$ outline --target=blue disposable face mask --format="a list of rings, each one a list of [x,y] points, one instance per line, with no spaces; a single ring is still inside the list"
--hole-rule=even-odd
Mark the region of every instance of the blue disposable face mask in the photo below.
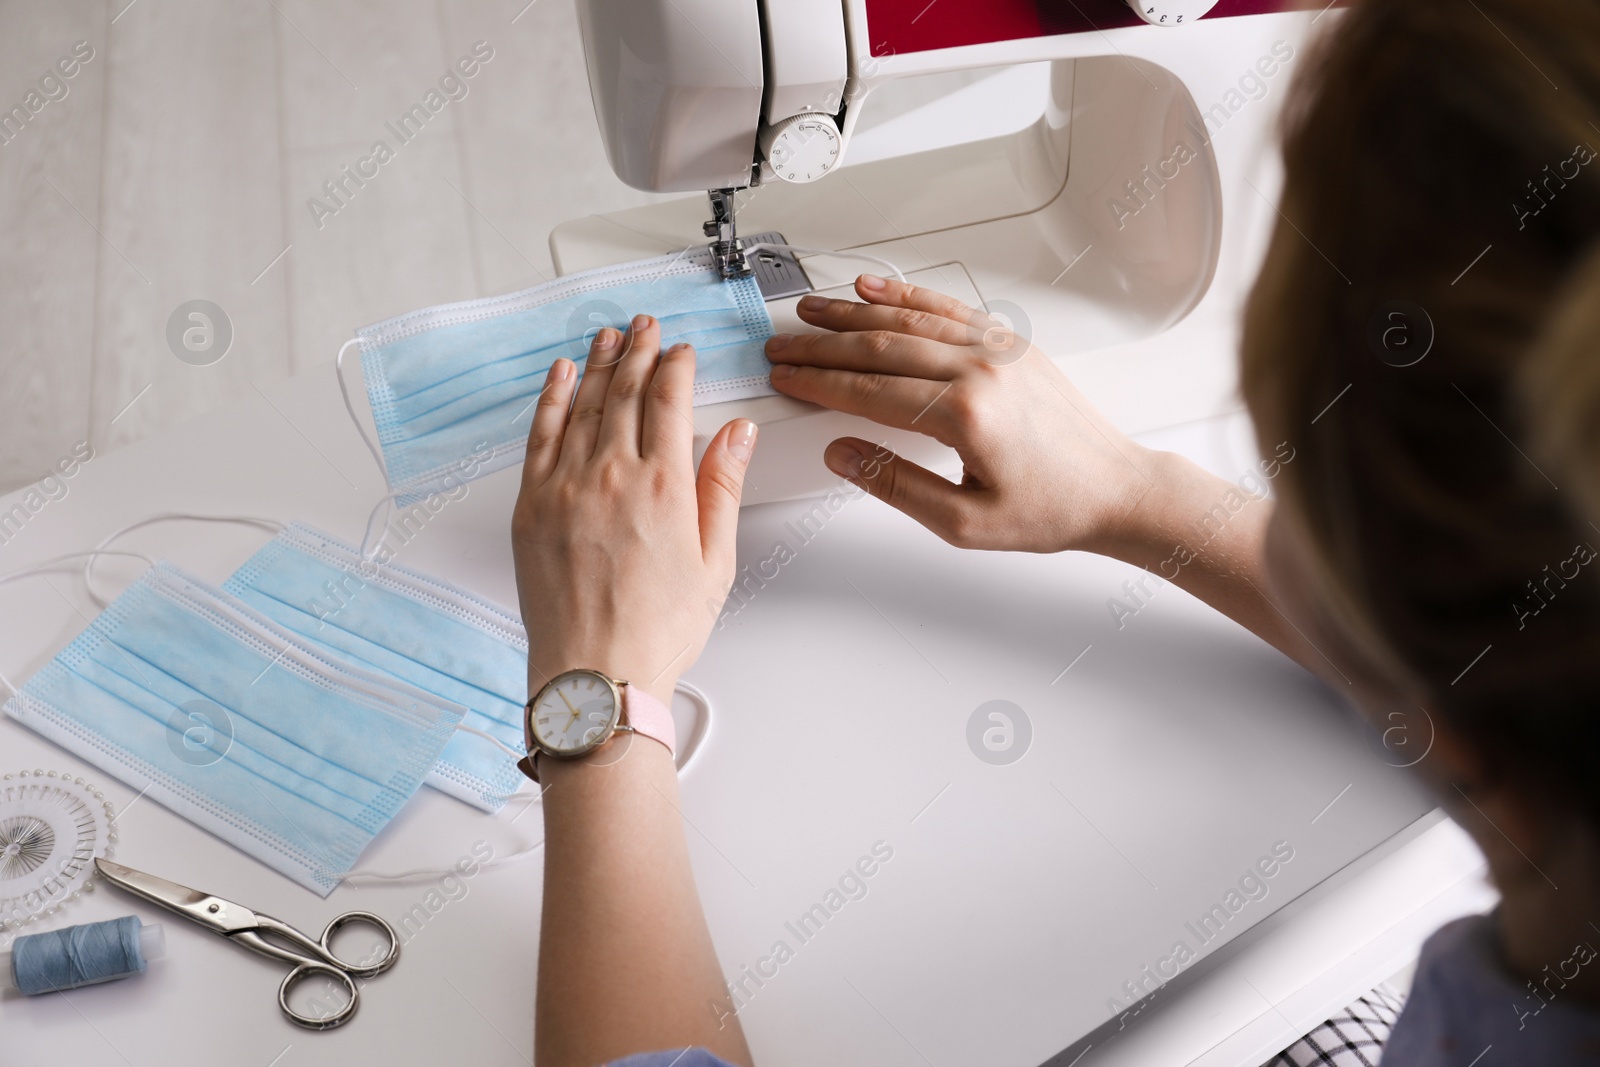
[[[430,773],[452,737],[464,710],[416,688],[342,662],[277,626],[240,601],[159,563],[112,603],[79,637],[24,685],[4,706],[10,716],[324,897]]]
[[[358,330],[364,377],[391,490],[404,504],[522,460],[534,404],[550,365],[560,356],[583,362],[595,333],[603,326],[625,328],[634,313],[652,314],[660,320],[663,347],[684,341],[696,347],[697,363],[694,393],[696,405],[772,394],[764,345],[773,328],[755,279],[722,280],[704,247],[683,253],[580,273],[514,294],[424,309]]]
[[[366,561],[355,548],[296,522],[283,531],[230,576],[223,589],[330,654],[364,669],[394,677],[467,710],[464,724],[484,732],[520,753],[524,747],[522,719],[527,683],[527,637],[518,617],[443,581],[399,567],[381,557]],[[451,740],[427,780],[430,785],[488,811],[497,811],[525,780],[511,755],[476,736],[464,733]]]

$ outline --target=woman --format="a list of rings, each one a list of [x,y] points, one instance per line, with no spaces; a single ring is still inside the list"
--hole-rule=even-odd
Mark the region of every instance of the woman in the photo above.
[[[1570,479],[1597,483],[1592,413],[1600,404],[1583,315],[1569,309],[1545,359],[1530,355],[1599,230],[1600,4],[1567,0],[1361,0],[1330,36],[1285,110],[1283,212],[1245,318],[1242,382],[1264,452],[1288,439],[1298,456],[1279,478],[1280,500],[1251,505],[1202,548],[1175,580],[1313,671],[1343,681],[1375,723],[1397,709],[1428,708],[1438,739],[1419,770],[1483,850],[1503,901],[1494,915],[1453,923],[1430,940],[1384,1061],[1387,1065],[1587,1062],[1600,1050],[1600,964],[1588,967],[1600,920],[1600,568],[1587,569],[1600,535]],[[801,317],[828,333],[770,340],[773,385],[784,394],[929,433],[961,454],[966,473],[958,486],[852,438],[830,444],[827,465],[959,547],[1094,552],[1156,568],[1224,484],[1179,457],[1145,450],[1103,421],[1039,351],[1003,367],[985,360],[965,324],[970,310],[936,294],[863,275],[857,301],[804,300]],[[580,385],[569,362],[555,365],[535,418],[513,533],[521,597],[535,651],[529,684],[576,666],[641,680],[663,701],[707,639],[714,603],[731,584],[738,499],[756,428],[743,420],[722,428],[691,483],[688,410],[694,353],[678,347],[657,358],[658,325],[641,317],[627,338],[603,334]],[[718,1021],[704,1007],[724,990],[687,863],[671,761],[664,746],[637,736],[607,744],[604,759],[543,760],[547,844],[536,1043],[540,1065],[589,1065],[670,1047],[640,1064],[750,1063],[736,1019]],[[1397,324],[1433,344],[1398,357],[1385,330]]]

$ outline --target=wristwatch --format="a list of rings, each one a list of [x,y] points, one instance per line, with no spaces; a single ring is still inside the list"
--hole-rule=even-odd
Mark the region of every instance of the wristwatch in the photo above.
[[[539,781],[535,759],[541,754],[564,759],[582,757],[609,742],[618,732],[631,732],[655,739],[675,754],[675,729],[670,710],[652,695],[625,682],[594,670],[580,669],[563,672],[550,679],[525,705],[525,732],[528,754],[516,764],[529,779]]]

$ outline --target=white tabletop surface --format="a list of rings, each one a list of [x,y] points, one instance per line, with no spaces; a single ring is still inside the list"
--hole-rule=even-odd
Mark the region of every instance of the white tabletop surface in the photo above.
[[[684,782],[684,818],[697,876],[726,971],[750,965],[876,841],[894,848],[863,899],[851,902],[750,1000],[742,1019],[762,1063],[1039,1063],[1103,1022],[1120,983],[1157,957],[1275,841],[1296,849],[1253,922],[1334,875],[1429,812],[1432,803],[1372,748],[1332,693],[1240,628],[1169,586],[1120,631],[1105,604],[1136,571],[1096,556],[959,553],[873,500],[852,500],[804,545],[792,527],[814,501],[746,508],[740,530],[741,565],[763,560],[785,538],[796,555],[718,635],[689,674],[716,702],[709,739]],[[313,931],[337,910],[366,907],[392,919],[426,910],[396,969],[368,985],[359,1017],[338,1032],[308,1033],[285,1022],[273,1002],[281,968],[105,887],[59,913],[63,925],[135,913],[167,927],[167,954],[139,979],[0,1005],[4,1063],[526,1063],[530,1057],[541,872],[539,853],[465,880],[340,889],[323,901],[8,719],[0,723],[0,771],[39,767],[79,773],[101,785],[119,809],[117,860],[226,896]],[[354,539],[382,484],[323,368],[206,419],[91,461],[0,550],[5,572],[92,544],[121,525],[167,510],[299,519]],[[518,471],[483,478],[437,514],[398,557],[505,604],[515,603],[506,529]],[[362,858],[374,870],[450,865],[484,841],[502,857],[541,840],[540,812],[517,801],[493,818],[424,788]],[[95,610],[76,575],[60,574],[0,586],[0,674],[19,685],[79,632]],[[124,543],[219,582],[265,538],[253,529],[174,523],[133,533]],[[967,747],[966,720],[980,704],[999,697],[1025,707],[1035,733],[1027,757],[1005,768],[982,764]],[[1252,463],[1242,419],[1171,430],[1154,438],[1236,477]],[[1456,868],[1411,872],[1419,904],[1462,881],[1474,863],[1456,848]],[[1266,982],[1271,1000],[1289,996],[1327,969],[1327,959],[1304,959]],[[130,581],[139,565],[115,560],[103,572],[110,589]],[[1361,942],[1400,920],[1368,917]],[[1228,1025],[1227,1034],[1269,1007],[1258,1003]],[[1190,1060],[1217,1042],[1208,1037],[1183,1055]]]

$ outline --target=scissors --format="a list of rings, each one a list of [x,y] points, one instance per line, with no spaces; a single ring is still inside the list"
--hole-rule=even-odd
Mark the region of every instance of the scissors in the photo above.
[[[116,886],[189,919],[247,949],[290,964],[293,968],[280,985],[278,1001],[282,1011],[294,1022],[309,1029],[334,1029],[349,1020],[357,1011],[359,996],[355,978],[372,978],[393,966],[399,956],[399,942],[394,928],[381,917],[366,911],[348,911],[331,919],[318,942],[292,926],[231,901],[97,857],[95,863],[99,873]],[[388,938],[389,948],[375,964],[362,966],[341,959],[331,950],[331,939],[343,927],[356,921],[379,927]],[[317,974],[330,977],[344,985],[350,998],[341,1008],[325,1015],[304,1015],[292,1009],[288,998],[289,990],[302,980]],[[268,941],[263,935],[272,935],[300,949],[296,951]]]

